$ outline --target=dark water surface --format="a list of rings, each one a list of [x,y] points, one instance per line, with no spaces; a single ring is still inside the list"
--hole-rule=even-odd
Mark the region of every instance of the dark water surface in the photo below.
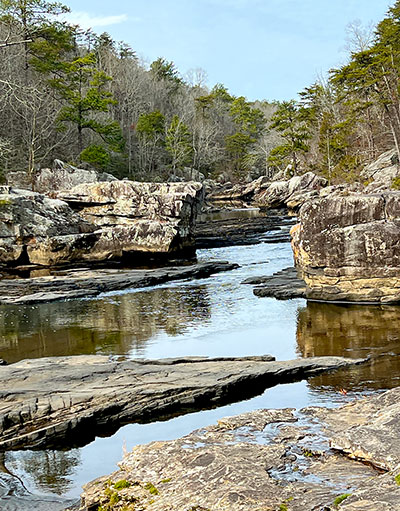
[[[6,452],[0,463],[0,510],[24,509],[57,510],[67,503],[65,499],[78,497],[81,485],[98,476],[112,472],[124,452],[137,444],[158,440],[177,438],[195,429],[212,423],[222,417],[260,408],[294,407],[298,408],[308,405],[336,406],[363,394],[398,386],[400,375],[400,308],[393,306],[343,306],[309,303],[304,300],[277,301],[269,298],[255,298],[251,286],[241,285],[241,281],[251,276],[268,275],[293,263],[289,244],[261,244],[198,251],[198,260],[223,259],[241,264],[239,269],[198,281],[169,283],[161,287],[107,294],[91,300],[77,300],[31,306],[0,306],[0,357],[10,362],[35,357],[86,354],[116,354],[136,358],[158,358],[190,355],[229,356],[271,354],[278,359],[327,355],[339,355],[351,357],[374,356],[371,364],[353,369],[319,376],[308,381],[277,386],[250,400],[207,411],[193,413],[166,421],[142,425],[134,424],[123,427],[111,438],[99,438],[84,448],[65,451],[30,451]],[[33,508],[26,491],[34,492],[37,500]],[[338,392],[346,388],[347,396]],[[39,495],[45,496],[40,502]]]

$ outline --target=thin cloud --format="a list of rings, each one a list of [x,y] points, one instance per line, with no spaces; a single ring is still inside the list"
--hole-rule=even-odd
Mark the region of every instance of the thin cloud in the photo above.
[[[128,15],[126,14],[106,16],[94,16],[87,12],[81,11],[75,11],[64,16],[66,21],[72,24],[76,24],[80,26],[85,29],[108,26],[122,23],[128,20]],[[137,18],[133,21],[139,21]]]

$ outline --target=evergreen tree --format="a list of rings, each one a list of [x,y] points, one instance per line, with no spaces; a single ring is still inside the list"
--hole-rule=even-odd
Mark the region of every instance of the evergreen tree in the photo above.
[[[272,166],[285,166],[290,163],[293,165],[293,171],[296,176],[299,170],[299,155],[307,152],[309,147],[307,143],[311,135],[300,106],[293,100],[279,103],[276,111],[271,119],[271,128],[277,130],[286,142],[278,146],[270,152],[269,161]]]

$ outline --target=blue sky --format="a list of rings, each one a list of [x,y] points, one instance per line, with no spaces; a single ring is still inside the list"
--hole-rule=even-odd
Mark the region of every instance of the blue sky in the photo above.
[[[160,56],[173,61],[182,74],[193,68],[202,68],[208,73],[208,86],[222,82],[234,95],[243,95],[250,99],[280,100],[294,98],[297,93],[331,68],[345,62],[346,25],[357,20],[364,25],[381,21],[392,2],[388,0],[119,0],[114,1],[84,0],[64,0],[72,10],[72,20],[99,33],[106,31],[115,39],[125,41],[144,59],[150,62]]]

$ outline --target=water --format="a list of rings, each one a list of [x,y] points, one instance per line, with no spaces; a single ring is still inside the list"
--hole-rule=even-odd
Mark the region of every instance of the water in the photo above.
[[[293,263],[289,244],[259,244],[197,251],[199,260],[224,259],[241,264],[239,269],[198,281],[171,283],[159,287],[108,294],[89,300],[77,300],[31,306],[0,306],[0,357],[12,362],[26,358],[90,353],[117,354],[133,358],[157,358],[188,355],[229,356],[271,354],[278,359],[327,355],[355,357],[373,355],[372,364],[330,374],[324,374],[308,381],[277,386],[252,399],[216,409],[189,414],[165,421],[142,425],[134,424],[123,427],[110,438],[98,438],[84,448],[65,451],[22,451],[4,453],[3,468],[0,463],[0,497],[1,481],[20,478],[25,488],[19,486],[0,502],[0,509],[25,509],[23,503],[29,490],[36,496],[35,510],[56,510],[67,504],[66,499],[78,497],[82,485],[90,480],[113,471],[125,450],[129,450],[135,445],[151,441],[177,438],[223,417],[261,408],[303,407],[309,405],[336,406],[363,394],[397,386],[400,375],[400,335],[397,327],[400,316],[400,308],[387,306],[345,306],[311,303],[302,300],[278,301],[268,298],[255,298],[251,287],[240,283],[248,277],[271,274]],[[339,392],[344,387],[346,395]]]

